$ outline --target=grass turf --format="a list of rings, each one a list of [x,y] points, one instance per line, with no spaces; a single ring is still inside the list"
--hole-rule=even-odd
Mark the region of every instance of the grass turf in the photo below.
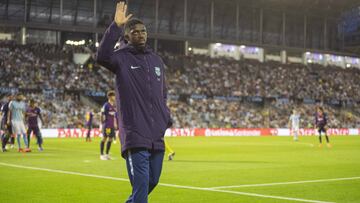
[[[325,145],[319,149],[316,137],[302,137],[299,142],[294,142],[288,137],[174,137],[166,138],[176,152],[175,161],[164,161],[163,173],[160,182],[184,186],[199,187],[194,189],[173,187],[159,185],[150,196],[149,202],[163,203],[222,202],[293,202],[289,200],[285,200],[212,191],[201,189],[222,186],[283,182],[337,178],[360,177],[360,137],[340,137],[331,137],[333,147],[328,149]],[[127,178],[125,162],[120,156],[120,150],[119,143],[112,145],[112,156],[114,160],[102,162],[99,158],[99,138],[88,144],[82,139],[45,139],[44,152],[38,152],[34,144],[32,153],[18,153],[14,149],[0,155],[0,202],[6,203],[25,202],[43,203],[82,202],[102,202],[106,203],[125,202],[131,190],[129,182],[76,175],[6,166],[1,163],[51,169],[113,177]],[[221,189],[232,192],[243,192],[311,200],[316,200],[332,202],[360,202],[360,179],[297,184],[231,188]]]

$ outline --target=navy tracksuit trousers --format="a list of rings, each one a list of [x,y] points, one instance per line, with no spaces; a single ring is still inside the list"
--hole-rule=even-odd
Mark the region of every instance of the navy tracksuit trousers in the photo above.
[[[127,203],[148,203],[148,196],[155,187],[158,184],[162,168],[164,153],[164,151],[150,151],[146,149],[135,149],[133,150],[129,150],[126,157],[126,161],[128,174],[132,187],[132,193],[126,202]]]

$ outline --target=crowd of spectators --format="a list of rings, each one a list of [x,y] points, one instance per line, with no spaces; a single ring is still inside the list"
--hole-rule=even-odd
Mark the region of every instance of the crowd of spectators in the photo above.
[[[93,64],[81,65],[76,64],[66,58],[51,60],[45,57],[35,54],[36,52],[43,48],[45,53],[49,50],[49,53],[57,53],[58,49],[56,45],[50,46],[52,45],[35,45],[30,48],[24,48],[29,46],[16,45],[12,43],[0,44],[0,63],[1,67],[0,76],[0,87],[8,87],[26,89],[47,89],[70,90],[82,90],[89,89],[95,91],[107,91],[110,86],[108,83],[101,78],[93,66]]]
[[[325,66],[312,64],[307,66],[301,64],[281,64],[277,62],[269,62],[263,63],[253,60],[247,60],[237,61],[232,59],[222,58],[212,58],[208,56],[199,55],[185,56],[162,53],[164,60],[168,65],[167,79],[169,86],[169,93],[174,94],[193,94],[216,95],[249,96],[276,97],[310,98],[315,99],[329,98],[340,100],[355,100],[360,101],[360,69],[354,68],[343,69],[338,67]]]
[[[56,45],[38,44],[19,45],[11,41],[0,41],[0,88],[15,89],[26,96],[28,102],[32,98],[37,101],[38,105],[42,110],[44,119],[43,127],[50,128],[65,128],[80,127],[84,125],[85,121],[85,113],[88,111],[99,112],[100,106],[97,108],[84,107],[89,105],[86,105],[80,101],[79,96],[83,90],[99,91],[104,92],[108,91],[114,84],[104,79],[106,70],[96,69],[92,64],[78,65],[72,62],[72,57],[68,57],[67,53],[84,50],[81,48],[73,48],[69,46],[61,48]],[[50,57],[51,54],[57,57]],[[49,57],[44,57],[47,53]],[[73,92],[73,94],[68,93]]]
[[[287,127],[288,118],[292,109],[296,108],[302,114],[302,126],[312,127],[315,104],[306,104],[299,102],[294,102],[305,98],[323,101],[325,99],[333,99],[341,101],[352,101],[352,107],[336,107],[323,104],[329,115],[330,125],[334,127],[360,127],[360,110],[356,102],[360,102],[360,70],[356,69],[333,67],[324,67],[319,65],[283,64],[272,62],[261,63],[253,60],[243,60],[239,61],[225,58],[213,58],[201,55],[191,55],[187,56],[165,53],[160,53],[166,65],[168,95],[188,95],[181,99],[169,99],[169,104],[175,123],[175,127],[239,127],[243,128],[262,127]],[[41,92],[29,96],[36,98],[46,117],[45,127],[77,127],[83,124],[85,112],[89,110],[80,100],[63,92],[87,90],[106,92],[114,87],[114,76],[107,70],[92,63],[81,65],[74,64],[66,54],[82,48],[73,49],[69,46],[61,48],[55,45],[36,44],[26,45],[17,45],[10,41],[2,41],[0,45],[0,87],[11,88],[17,88],[21,90],[33,89],[42,90],[61,90],[62,94],[57,94],[51,99]],[[214,99],[213,96],[230,96],[241,97],[258,96],[264,98],[272,98],[271,103],[267,100],[260,105],[252,102],[241,100],[230,101],[228,100]],[[275,98],[290,98],[287,103],[277,103]],[[58,55],[58,58],[42,57],[40,53]],[[207,99],[191,98],[190,95],[206,95]]]
[[[322,101],[333,99],[340,101],[352,101],[352,108],[340,108],[329,105],[322,104],[329,116],[329,125],[333,127],[360,127],[360,111],[356,102],[360,102],[360,69],[352,68],[343,69],[339,67],[325,66],[313,64],[306,66],[302,64],[281,64],[277,62],[269,62],[263,63],[253,60],[244,60],[240,61],[224,58],[212,58],[202,55],[193,55],[187,56],[161,53],[167,68],[167,79],[169,94],[179,95],[181,94],[215,96],[259,96],[265,98],[293,98],[287,103],[268,102],[260,106],[245,102],[210,99],[189,99],[185,101],[171,101],[170,105],[174,118],[177,127],[287,127],[291,110],[295,108],[299,111],[302,117],[302,127],[312,127],[314,123],[314,115],[317,104],[307,104],[294,102],[295,99],[309,99]]]
[[[287,128],[289,123],[289,118],[294,108],[299,112],[301,119],[301,127],[308,128],[314,128],[314,115],[319,104],[296,104],[292,102],[285,104],[270,103],[266,105],[261,106],[247,102],[232,101],[228,101],[213,99],[204,99],[196,100],[190,99],[187,101],[179,101],[173,100],[169,101],[169,105],[174,121],[174,127],[180,128],[193,128],[193,127],[208,128]],[[360,125],[360,118],[359,114],[354,113],[353,109],[344,109],[322,104],[328,116],[329,127],[334,128],[358,128]]]

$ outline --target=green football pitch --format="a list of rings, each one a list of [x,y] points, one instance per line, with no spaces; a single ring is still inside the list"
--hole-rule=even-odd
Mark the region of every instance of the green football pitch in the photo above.
[[[290,137],[172,137],[166,138],[176,152],[175,160],[171,161],[164,160],[163,172],[158,186],[149,197],[149,202],[158,203],[220,203],[287,202],[360,202],[360,136],[331,137],[333,148],[318,147],[317,137],[301,137],[300,142],[293,142]],[[127,177],[125,162],[121,157],[119,143],[112,145],[111,153],[113,160],[103,162],[99,158],[99,138],[90,143],[86,143],[84,139],[45,139],[44,152],[37,152],[34,139],[32,141],[33,153],[18,153],[14,148],[8,152],[0,154],[0,203],[61,203],[65,202],[74,203],[106,203],[125,202],[131,190]]]

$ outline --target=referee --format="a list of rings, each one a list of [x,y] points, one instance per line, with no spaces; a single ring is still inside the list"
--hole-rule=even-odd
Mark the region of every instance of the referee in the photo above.
[[[130,19],[132,15],[127,15],[127,5],[123,2],[119,2],[116,7],[116,11],[114,21],[105,32],[97,53],[97,62],[115,74],[116,78],[115,92],[116,94],[116,106],[118,114],[118,125],[120,133],[121,147],[122,156],[126,159],[127,169],[132,188],[132,193],[126,202],[129,203],[148,203],[148,196],[158,183],[161,173],[164,154],[164,134],[166,129],[172,125],[169,110],[166,103],[167,97],[167,93],[165,83],[164,64],[161,58],[156,54],[146,45],[147,37],[147,32],[144,23],[138,19]],[[114,50],[115,45],[119,39],[125,39],[127,43],[118,50]]]

